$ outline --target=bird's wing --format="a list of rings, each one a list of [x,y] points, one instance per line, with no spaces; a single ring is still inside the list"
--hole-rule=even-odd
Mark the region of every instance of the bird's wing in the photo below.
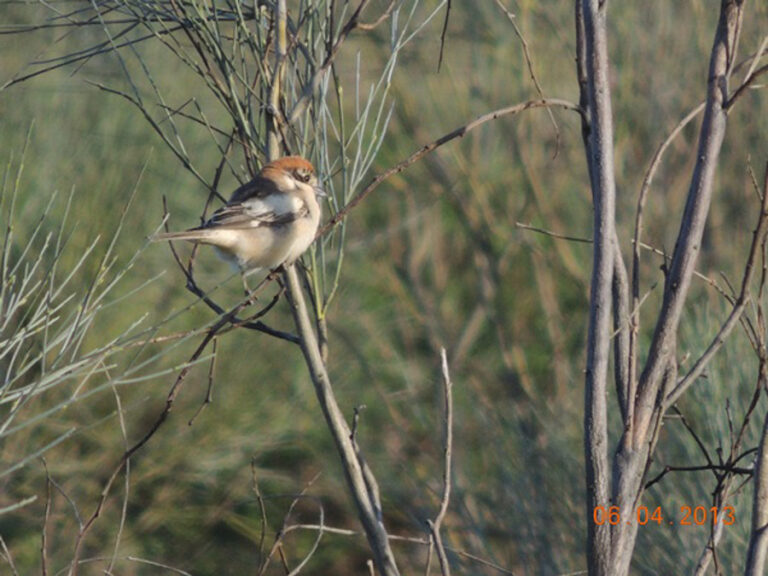
[[[307,206],[297,195],[280,191],[272,180],[256,177],[255,179],[237,189],[228,203],[214,213],[201,228],[222,227],[233,229],[252,228],[262,226],[278,226],[286,224],[305,216],[308,212]]]
[[[253,198],[263,198],[275,194],[280,194],[281,192],[276,183],[271,179],[257,175],[250,181],[242,185],[233,192],[227,204],[237,204]]]

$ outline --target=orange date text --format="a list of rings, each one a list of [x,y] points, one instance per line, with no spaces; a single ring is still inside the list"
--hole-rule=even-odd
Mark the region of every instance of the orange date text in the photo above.
[[[721,509],[717,507],[693,506],[681,506],[679,514],[673,517],[664,514],[661,507],[649,508],[645,506],[640,506],[633,510],[623,511],[617,506],[604,507],[598,506],[593,509],[593,521],[598,525],[608,524],[613,526],[621,523],[642,525],[641,526],[657,524],[699,526],[721,523],[728,526],[733,525],[736,521],[734,507],[726,506]]]

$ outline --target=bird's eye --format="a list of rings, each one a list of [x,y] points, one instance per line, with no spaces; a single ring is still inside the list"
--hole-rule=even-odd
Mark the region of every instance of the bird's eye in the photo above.
[[[311,175],[309,172],[302,170],[297,170],[294,174],[295,178],[300,181],[305,183],[309,182]]]

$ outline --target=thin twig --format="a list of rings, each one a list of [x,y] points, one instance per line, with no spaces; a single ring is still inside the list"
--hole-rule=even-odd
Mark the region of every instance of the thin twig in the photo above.
[[[283,545],[285,537],[289,532],[289,521],[294,509],[302,499],[309,499],[318,502],[320,510],[320,523],[318,529],[318,534],[315,540],[315,544],[307,557],[305,557],[305,561],[314,553],[325,531],[324,520],[324,510],[321,502],[317,499],[306,494],[308,490],[314,483],[319,476],[317,473],[303,488],[300,493],[294,496],[288,509],[283,518],[283,522],[281,527],[276,534],[272,547],[264,562],[260,567],[258,572],[259,576],[263,576],[266,572],[272,557],[277,553],[279,553],[283,567],[287,575],[292,575],[297,573],[306,562],[303,562],[297,568],[292,571],[288,568],[288,563]]]
[[[375,21],[368,23],[359,22],[357,26],[360,30],[369,31],[373,30],[386,20],[387,20],[392,13],[397,1],[398,0],[390,0],[389,5]]]
[[[533,63],[528,44],[519,27],[516,21],[515,15],[508,10],[501,0],[495,0],[498,7],[502,10],[513,27],[515,34],[520,41],[529,74],[534,84],[537,93],[541,100],[545,98],[541,85],[535,73]],[[546,109],[555,132],[555,152],[552,159],[557,157],[560,147],[560,143],[561,137],[559,127],[551,109]]]
[[[157,561],[150,560],[135,556],[128,556],[125,558],[129,561],[134,562],[151,566],[161,568],[182,576],[192,576],[192,574],[179,568],[174,567],[167,564],[161,563]]]
[[[113,553],[107,568],[106,572],[111,573],[116,563],[128,512],[128,504],[130,491],[131,471],[131,461],[127,460],[125,464],[124,485],[124,491],[120,514],[120,519],[114,541]],[[112,390],[115,397],[116,407],[123,446],[123,449],[127,449],[129,445],[127,434],[127,430],[122,402],[117,388],[113,385]]]
[[[590,238],[571,236],[563,234],[519,222],[515,222],[515,227],[525,230],[536,232],[553,238],[580,243],[590,244],[594,241]]]
[[[691,369],[678,383],[665,399],[666,406],[673,405],[687,389],[699,376],[724,343],[726,339],[739,320],[749,300],[749,285],[753,277],[757,260],[761,253],[761,247],[768,234],[768,162],[766,166],[762,203],[756,227],[753,233],[752,241],[743,274],[740,292],[729,315],[708,347],[695,363]]]
[[[434,520],[428,520],[432,540],[437,551],[441,569],[443,576],[450,576],[450,566],[448,562],[440,531],[450,502],[451,486],[452,453],[453,445],[453,410],[452,381],[450,376],[446,352],[445,348],[441,348],[441,366],[444,391],[445,412],[443,421],[444,425],[444,439],[443,492],[439,510]],[[425,575],[429,576],[429,564]]]
[[[440,44],[438,65],[437,70],[439,74],[441,67],[443,59],[445,45],[452,3],[452,0],[447,0],[446,12],[441,33],[440,40]]]
[[[211,357],[208,374],[208,385],[205,398],[195,413],[188,422],[188,426],[192,426],[199,415],[208,405],[212,403],[213,399],[214,375],[217,356],[217,349],[218,339],[214,338],[212,342],[212,348]]]
[[[70,565],[70,576],[76,576],[79,565],[79,559],[86,536],[100,515],[106,502],[112,486],[120,473],[126,466],[132,456],[144,446],[155,434],[167,419],[192,365],[198,360],[204,351],[220,330],[229,325],[248,301],[246,300],[236,306],[223,316],[210,328],[200,344],[191,356],[188,362],[179,373],[166,398],[165,406],[151,426],[139,440],[129,448],[125,452],[102,489],[101,496],[94,511],[81,527],[75,541],[75,548]]]
[[[18,572],[9,549],[1,535],[0,536],[0,548],[2,548],[3,555],[10,568],[12,572],[13,576],[19,576]]]
[[[526,102],[492,111],[479,117],[473,121],[459,127],[447,134],[423,146],[408,157],[374,178],[367,186],[356,195],[318,231],[317,236],[322,236],[333,228],[347,216],[349,212],[353,209],[384,181],[394,175],[402,172],[427,154],[455,139],[463,137],[476,128],[490,121],[496,120],[504,116],[515,115],[526,110],[540,108],[558,108],[583,113],[582,109],[577,105],[569,101],[557,99],[545,99]]]
[[[311,78],[305,85],[304,90],[301,96],[296,102],[288,115],[287,121],[288,125],[293,125],[305,111],[322,80],[332,65],[341,47],[351,32],[359,26],[359,18],[370,0],[361,0],[358,6],[340,32],[336,40],[329,49],[323,63],[313,74]]]
[[[49,472],[45,458],[41,458],[45,470],[46,480],[46,501],[41,538],[41,571],[43,576],[47,576],[48,572],[48,531],[52,502],[52,484]]]
[[[681,466],[665,466],[659,474],[645,484],[645,490],[659,482],[670,472],[696,472],[709,470],[715,473],[719,472],[729,474],[731,473],[751,476],[753,472],[752,468],[745,468],[733,466],[726,464],[707,464],[703,465]]]
[[[260,511],[260,533],[258,549],[258,563],[260,571],[264,561],[264,545],[266,537],[266,531],[268,524],[265,503],[257,481],[256,472],[256,465],[255,458],[252,458],[251,462],[252,484],[252,489],[256,497]]]
[[[728,111],[745,92],[748,89],[754,84],[758,77],[768,72],[768,65],[764,65],[752,73],[748,77],[730,97],[724,107]]]
[[[501,573],[514,576],[514,572],[495,563],[472,554],[460,549],[445,546],[445,549],[456,555],[467,559],[493,569]],[[415,537],[390,534],[388,539],[393,542],[402,542],[416,544],[430,547],[433,538]],[[348,529],[325,526],[323,529],[326,534],[332,534],[346,536],[365,536],[363,532]],[[294,524],[285,528],[284,532],[286,533],[296,530],[320,530],[321,526],[310,524]]]
[[[691,121],[704,109],[705,102],[702,102],[676,125],[669,135],[658,147],[645,174],[639,195],[636,209],[633,239],[632,272],[632,296],[634,313],[630,317],[629,369],[628,378],[633,387],[637,379],[637,341],[640,330],[640,320],[638,303],[640,296],[640,254],[644,209],[652,182],[666,150],[685,127]],[[629,414],[634,414],[634,389],[629,397]]]

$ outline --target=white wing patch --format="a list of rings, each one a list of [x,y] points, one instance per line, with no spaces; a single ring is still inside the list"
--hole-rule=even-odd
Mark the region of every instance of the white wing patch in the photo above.
[[[248,215],[254,219],[252,226],[258,226],[263,217],[267,216],[269,220],[278,220],[287,215],[293,214],[297,214],[303,209],[303,203],[301,199],[292,194],[272,194],[264,198],[251,198],[241,203]]]
[[[273,194],[262,197],[252,197],[237,203],[226,205],[215,212],[211,219],[203,227],[208,229],[219,228],[256,228],[264,225],[271,226],[277,226],[290,223],[298,218],[302,218],[307,212],[307,208],[303,200],[292,194]]]

